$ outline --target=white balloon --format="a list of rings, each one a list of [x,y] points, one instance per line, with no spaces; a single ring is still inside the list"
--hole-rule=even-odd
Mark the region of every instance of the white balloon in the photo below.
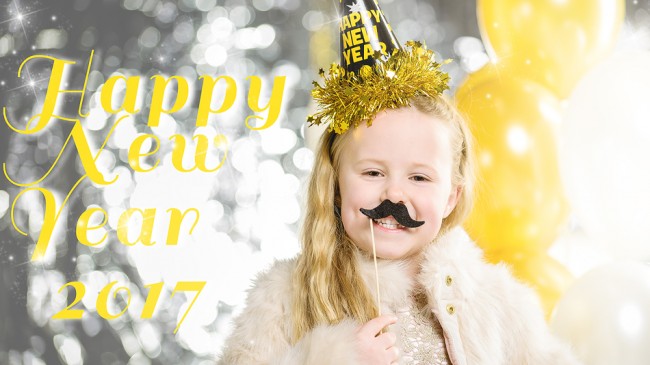
[[[559,147],[560,168],[565,188],[578,222],[589,236],[601,243],[613,257],[621,259],[650,259],[650,236],[647,231],[650,226],[650,52],[627,52],[616,54],[587,74],[581,81],[570,98],[563,125],[560,130]]]
[[[608,365],[615,364],[638,365],[647,365],[650,357],[650,266],[633,262],[625,262],[600,266],[581,277],[567,290],[556,306],[551,322],[551,327],[556,334],[572,345],[577,356],[587,365]]]

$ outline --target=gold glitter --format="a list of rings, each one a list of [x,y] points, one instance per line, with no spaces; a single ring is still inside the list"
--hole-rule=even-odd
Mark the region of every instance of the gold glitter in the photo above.
[[[313,82],[312,95],[317,104],[318,109],[316,113],[308,117],[308,123],[318,125],[329,122],[329,130],[339,134],[345,133],[352,126],[356,127],[360,122],[365,121],[369,127],[376,114],[385,109],[393,109],[409,105],[411,98],[417,95],[434,97],[439,95],[448,88],[449,75],[440,70],[441,64],[434,61],[434,53],[420,42],[408,41],[404,50],[395,49],[392,55],[385,61],[378,59],[374,67],[364,66],[360,69],[359,74],[348,72],[339,64],[331,64],[328,75],[320,73],[324,81],[323,87],[317,82]]]

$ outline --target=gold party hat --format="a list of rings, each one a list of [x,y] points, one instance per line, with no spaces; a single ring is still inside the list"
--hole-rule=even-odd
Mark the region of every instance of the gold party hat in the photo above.
[[[405,43],[405,48],[401,47],[376,0],[341,0],[340,38],[341,63],[331,65],[327,74],[322,68],[318,72],[324,82],[324,86],[314,80],[312,95],[317,104],[317,112],[307,118],[310,124],[329,123],[329,129],[338,134],[346,132],[350,126],[356,127],[362,120],[370,126],[376,114],[384,109],[408,106],[411,99],[416,95],[433,96],[439,95],[448,88],[449,76],[440,70],[441,63],[435,62],[433,51],[427,49],[423,43],[411,41]]]

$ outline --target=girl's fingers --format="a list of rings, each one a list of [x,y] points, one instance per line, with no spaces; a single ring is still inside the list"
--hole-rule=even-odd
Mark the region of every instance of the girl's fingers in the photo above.
[[[394,315],[382,315],[371,320],[366,323],[360,328],[359,333],[363,336],[375,336],[385,327],[392,324],[396,323],[397,319]]]
[[[399,355],[400,353],[399,348],[395,347],[392,347],[393,358],[391,358],[395,361],[397,361],[399,359]]]
[[[391,332],[387,332],[377,336],[377,341],[381,344],[384,349],[388,349],[394,346],[396,342],[396,335]]]

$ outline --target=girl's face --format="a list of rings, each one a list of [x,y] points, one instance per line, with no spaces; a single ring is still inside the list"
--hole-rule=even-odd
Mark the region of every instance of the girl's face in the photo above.
[[[405,259],[417,254],[436,237],[440,229],[442,219],[448,216],[455,206],[460,191],[451,183],[452,161],[450,131],[446,124],[437,118],[423,113],[412,107],[384,111],[375,118],[371,127],[360,126],[348,132],[352,134],[342,146],[338,180],[341,198],[341,217],[346,233],[359,248],[372,254],[372,244],[368,217],[360,213],[360,208],[371,209],[377,207],[383,200],[388,199],[395,203],[401,202],[405,204],[412,219],[426,222],[418,228],[407,228],[397,224],[392,216],[373,221],[373,226],[377,256],[386,259]]]

